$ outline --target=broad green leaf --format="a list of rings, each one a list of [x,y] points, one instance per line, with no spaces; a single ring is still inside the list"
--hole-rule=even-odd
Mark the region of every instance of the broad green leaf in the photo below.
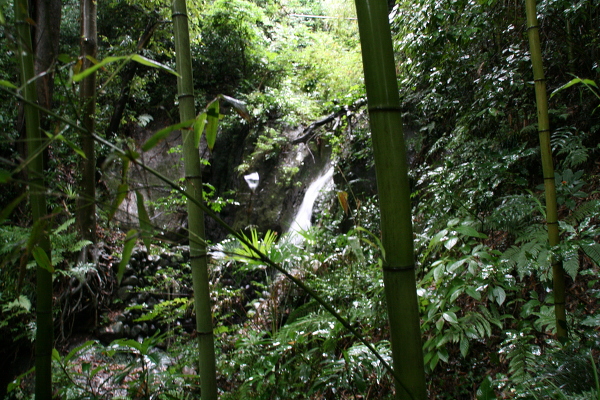
[[[472,287],[466,287],[465,290],[466,293],[474,299],[476,300],[480,300],[481,298],[481,293],[477,291]]]
[[[212,151],[215,143],[218,129],[219,115],[219,103],[218,99],[214,99],[208,106],[206,112],[207,116],[206,137],[208,148]]]
[[[127,233],[122,253],[122,258],[119,264],[117,274],[118,283],[120,284],[122,280],[125,270],[126,265],[128,264],[134,247],[136,243],[137,235],[137,231],[133,229]]]
[[[146,141],[142,147],[142,151],[147,151],[151,149],[157,145],[161,141],[168,137],[173,131],[175,131],[192,126],[196,120],[187,120],[189,121],[184,121],[177,124],[171,125],[158,131]]]
[[[492,292],[498,304],[501,305],[503,304],[506,298],[506,294],[503,288],[499,286],[495,286]]]
[[[33,248],[32,253],[36,262],[38,266],[52,273],[54,272],[54,269],[48,256],[45,251],[41,247],[37,246]]]
[[[72,78],[73,82],[78,82],[95,72],[99,69],[110,63],[122,60],[127,58],[130,56],[110,56],[103,59],[103,60],[88,68],[83,71],[74,74]],[[91,60],[92,62],[95,60]],[[90,59],[91,57],[87,58]]]
[[[444,318],[442,317],[440,317],[436,322],[435,324],[437,329],[440,331],[441,331],[444,325]]]
[[[201,137],[205,127],[207,120],[207,116],[206,112],[205,112],[197,116],[195,123],[194,124],[194,148],[197,149],[199,148],[200,140]]]
[[[124,200],[127,196],[128,192],[128,185],[127,183],[123,183],[118,186],[116,195],[115,200],[111,208],[108,218],[110,222],[114,216],[120,205]]]
[[[0,212],[0,223],[7,219],[16,206],[18,206],[25,197],[26,197],[27,193],[22,193],[21,195],[16,198],[1,211]]]
[[[467,356],[469,348],[469,341],[467,337],[466,336],[462,336],[459,343],[459,346],[461,354],[464,358]]]
[[[150,239],[152,230],[152,226],[144,203],[144,197],[136,190],[136,195],[138,215],[139,223],[141,232],[141,236],[145,246],[148,252],[150,251],[150,246],[151,242]]]
[[[0,85],[3,86],[13,89],[18,89],[18,87],[10,82],[5,80],[0,80]]]
[[[59,362],[61,361],[60,359],[60,355],[56,348],[53,348],[52,351],[52,359]]]
[[[469,226],[463,225],[458,226],[454,227],[454,230],[466,236],[482,238],[482,239],[486,239],[488,237],[484,234],[479,232],[473,228]]]
[[[157,68],[170,73],[174,75],[179,77],[179,74],[175,71],[169,67],[154,60],[149,59],[138,54],[134,54],[131,58],[132,60],[137,62],[143,65],[155,68]]]
[[[452,324],[458,324],[458,320],[456,314],[453,312],[446,312],[442,314],[442,315],[445,320]]]
[[[444,247],[445,247],[449,250],[451,249],[458,243],[459,239],[458,237],[451,237],[444,243]]]
[[[497,399],[492,383],[492,379],[488,376],[486,376],[481,384],[477,390],[476,395],[476,400],[495,400]]]

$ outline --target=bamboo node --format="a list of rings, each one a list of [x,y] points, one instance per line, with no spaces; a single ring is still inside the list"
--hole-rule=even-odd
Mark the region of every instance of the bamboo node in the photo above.
[[[371,112],[377,112],[396,111],[401,111],[401,107],[397,106],[374,106],[372,107],[368,107],[368,111]]]
[[[186,174],[185,179],[187,180],[196,179],[200,179],[203,177],[200,175],[191,175],[187,176]]]
[[[390,271],[394,272],[403,271],[413,270],[415,269],[415,265],[413,264],[405,266],[384,266],[381,268],[385,271]]]
[[[180,16],[184,16],[185,18],[189,18],[187,14],[187,13],[182,12],[178,11],[174,11],[173,13],[172,11],[172,17]]]
[[[179,99],[181,99],[187,97],[194,97],[194,94],[182,93],[184,94],[180,94],[176,97]]]
[[[527,27],[527,29],[528,31],[532,29],[539,29],[540,27],[540,25],[534,25]]]
[[[205,254],[196,255],[192,255],[190,256],[190,260],[205,258],[207,257],[207,253],[203,253]]]

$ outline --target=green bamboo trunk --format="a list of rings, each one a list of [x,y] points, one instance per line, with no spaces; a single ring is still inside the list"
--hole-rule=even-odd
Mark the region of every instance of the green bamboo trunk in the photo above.
[[[544,74],[535,0],[526,0],[526,9],[529,41],[534,78],[538,119],[538,126],[546,202],[546,221],[548,232],[549,245],[553,248],[559,244],[559,235],[554,170],[550,140],[550,131],[546,85]],[[568,336],[565,308],[565,283],[563,266],[558,258],[552,257],[553,288],[557,338],[564,341]]]
[[[188,199],[187,205],[191,263],[196,315],[196,330],[198,335],[199,353],[199,371],[201,382],[202,400],[217,400],[216,372],[212,316],[211,311],[206,247],[204,243],[205,234],[204,229],[204,214],[200,207]],[[181,121],[187,121],[195,118],[195,111],[187,10],[185,0],[173,0],[173,16],[175,39],[177,71],[181,75],[178,79],[178,96]],[[194,144],[192,131],[184,129],[183,134],[184,165],[187,191],[193,197],[201,201],[203,189],[201,174],[202,170],[198,150]]]
[[[51,361],[53,342],[52,295],[52,276],[49,271],[37,265],[36,270],[36,326],[35,351],[35,400],[52,400],[52,384]],[[24,108],[27,139],[27,150],[30,155],[38,153],[37,157],[33,158],[28,166],[29,198],[32,210],[32,218],[34,225],[42,223],[47,215],[45,193],[45,187],[42,154],[39,150],[43,143],[40,128],[40,117],[38,109],[25,103]],[[37,93],[35,81],[32,81],[34,74],[34,58],[32,52],[30,25],[25,21],[30,20],[27,0],[14,0],[21,81],[26,83],[24,89],[24,98],[31,103],[37,103]],[[50,258],[50,242],[45,228],[39,238],[38,244]]]
[[[95,182],[96,166],[93,133],[95,129],[96,85],[96,73],[94,72],[82,80],[80,88],[80,95],[83,106],[83,114],[82,123],[87,132],[81,134],[81,141],[82,149],[86,156],[82,161],[81,193],[77,212],[79,228],[83,238],[95,242],[96,238],[95,232],[96,230],[95,203],[96,187]],[[97,58],[97,23],[96,0],[81,0],[81,50],[83,59],[82,70],[93,66],[92,62],[85,57],[89,56]]]
[[[391,335],[393,366],[401,381],[396,383],[396,399],[426,399],[426,390],[418,305],[417,300],[409,183],[407,174],[406,153],[402,129],[402,123],[390,28],[389,29],[387,2],[379,0],[356,0],[356,4],[366,85],[381,214],[382,243],[385,250],[383,272]]]

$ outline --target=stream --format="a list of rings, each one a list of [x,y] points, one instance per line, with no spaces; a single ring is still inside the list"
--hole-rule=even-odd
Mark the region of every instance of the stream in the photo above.
[[[324,172],[320,175],[311,183],[307,189],[302,202],[296,214],[294,219],[290,225],[289,233],[291,242],[295,244],[300,244],[303,240],[301,233],[308,230],[311,226],[311,219],[315,201],[323,189],[326,189],[333,184],[333,179],[334,167],[327,164],[325,165]]]

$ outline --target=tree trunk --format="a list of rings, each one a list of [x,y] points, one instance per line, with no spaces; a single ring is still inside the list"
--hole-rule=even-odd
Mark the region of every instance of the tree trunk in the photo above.
[[[82,125],[89,132],[81,134],[81,147],[87,158],[83,160],[80,198],[77,212],[79,228],[83,238],[95,243],[96,237],[95,197],[96,193],[95,176],[96,172],[94,142],[92,135],[95,129],[96,81],[96,73],[92,73],[80,82],[80,96],[83,107]],[[96,23],[97,17],[96,0],[81,0],[81,35],[82,70],[86,69],[94,64],[85,57],[90,56],[95,59],[97,55],[97,30]]]
[[[49,110],[52,109],[52,103],[54,84],[54,75],[53,66],[59,51],[59,44],[61,13],[61,7],[62,5],[60,0],[34,0],[32,4],[32,14],[35,22],[34,33],[35,75],[40,76],[37,82],[37,94],[39,105]],[[44,122],[46,116],[42,115],[41,117],[43,130],[48,128]]]
[[[356,5],[359,27],[373,145],[381,214],[382,243],[385,251],[383,267],[385,291],[391,335],[393,366],[401,382],[396,381],[396,399],[426,399],[426,390],[418,304],[417,300],[409,183],[407,174],[406,153],[402,129],[401,115],[387,4],[379,0],[356,0]]]
[[[196,315],[196,329],[198,337],[199,351],[199,368],[202,396],[202,400],[217,400],[216,372],[212,316],[210,303],[209,280],[207,264],[207,253],[204,240],[205,236],[204,227],[204,212],[188,198],[187,204],[191,263]],[[180,75],[178,79],[178,97],[181,122],[195,119],[193,83],[187,9],[185,0],[173,0],[173,14],[177,70]],[[193,131],[185,128],[182,132],[183,142],[184,164],[187,192],[194,198],[202,201],[203,186],[201,176],[201,166],[198,149],[195,145]]]
[[[543,67],[539,30],[535,0],[526,0],[526,7],[529,42],[533,69],[538,117],[538,126],[546,201],[546,221],[548,232],[549,245],[552,249],[559,244],[559,236],[554,169],[550,141],[550,132],[546,84]],[[553,280],[553,288],[557,338],[562,341],[567,339],[568,335],[565,308],[565,291],[564,272],[562,264],[558,258],[553,256],[551,260]]]
[[[40,400],[50,400],[52,396],[52,385],[51,362],[53,343],[52,296],[52,276],[50,271],[39,265],[36,268],[36,328],[35,351],[35,399]],[[42,153],[38,150],[43,144],[40,128],[40,118],[38,109],[28,104],[24,105],[25,123],[27,138],[27,149],[30,156],[37,154],[28,165],[28,178],[33,225],[41,227],[41,233],[37,239],[37,245],[51,260],[49,239],[45,224],[47,215],[45,193],[45,186]],[[24,98],[35,105],[37,98],[36,82],[32,79],[35,75],[34,58],[32,48],[30,25],[27,21],[31,19],[29,15],[27,0],[15,0],[15,16],[17,27],[17,39],[21,81],[25,83],[24,92]]]

